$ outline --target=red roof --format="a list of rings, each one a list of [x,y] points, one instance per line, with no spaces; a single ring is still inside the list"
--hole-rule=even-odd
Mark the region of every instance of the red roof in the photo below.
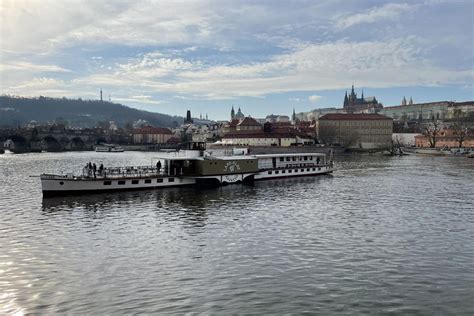
[[[259,123],[254,119],[250,117],[245,117],[241,122],[236,125],[241,126],[261,126],[261,124]]]
[[[136,129],[132,132],[135,134],[166,134],[173,135],[173,133],[167,128],[155,127],[147,126],[147,127]]]
[[[294,129],[280,129],[271,132],[257,131],[244,131],[224,134],[223,139],[230,138],[293,138],[297,136],[301,138],[311,138],[311,136],[301,132]]]
[[[333,113],[329,113],[331,114],[326,114],[320,117],[319,120],[339,120],[344,121],[363,120],[392,120],[394,119],[378,114],[353,114]]]

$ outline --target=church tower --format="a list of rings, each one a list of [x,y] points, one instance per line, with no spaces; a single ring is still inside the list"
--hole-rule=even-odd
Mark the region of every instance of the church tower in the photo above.
[[[404,96],[401,103],[402,106],[406,106],[407,105],[407,101],[405,97],[406,96]]]
[[[232,105],[231,114],[231,120],[234,119],[235,115],[235,111],[233,106]]]
[[[348,96],[347,94],[347,90],[345,93],[343,108],[347,108],[347,107],[349,104]]]
[[[191,111],[189,110],[187,110],[186,119],[184,120],[184,124],[192,124],[193,122],[192,118],[191,117]]]
[[[409,105],[413,105],[413,101],[411,96],[410,95]]]

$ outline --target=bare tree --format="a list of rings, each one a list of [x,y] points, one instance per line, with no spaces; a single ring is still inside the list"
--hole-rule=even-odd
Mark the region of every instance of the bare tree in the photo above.
[[[438,139],[438,134],[439,136],[441,128],[441,124],[438,120],[433,119],[430,123],[425,126],[425,134],[428,138],[431,149],[436,147],[436,143]]]
[[[454,131],[453,133],[455,136],[455,138],[459,145],[459,148],[461,148],[468,135],[469,130],[468,129],[465,125],[457,123],[455,123],[453,127]]]

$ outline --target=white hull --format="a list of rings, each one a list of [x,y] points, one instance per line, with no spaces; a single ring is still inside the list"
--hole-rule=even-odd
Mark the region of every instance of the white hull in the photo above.
[[[43,195],[57,195],[71,193],[89,193],[126,190],[147,189],[191,185],[196,183],[195,179],[174,177],[155,177],[130,179],[106,179],[108,178],[87,179],[69,178],[66,176],[63,178],[53,177],[49,179],[47,178],[42,178],[41,180]]]

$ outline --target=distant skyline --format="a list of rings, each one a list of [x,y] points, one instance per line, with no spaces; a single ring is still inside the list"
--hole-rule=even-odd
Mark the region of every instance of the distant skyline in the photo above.
[[[294,108],[299,112],[326,107],[342,107],[344,92],[354,85],[358,95],[363,90],[365,96],[374,96],[386,106],[401,104],[402,97],[413,98],[414,103],[446,100],[461,101],[474,100],[474,2],[469,0],[381,1],[376,0],[286,1],[71,1],[20,1],[2,0],[0,4],[0,83],[1,93],[22,96],[39,96],[99,99],[101,89],[104,99],[141,109],[184,117],[188,108],[196,118],[201,114],[215,120],[228,119],[232,105],[253,117],[264,117],[269,114],[290,115]]]

